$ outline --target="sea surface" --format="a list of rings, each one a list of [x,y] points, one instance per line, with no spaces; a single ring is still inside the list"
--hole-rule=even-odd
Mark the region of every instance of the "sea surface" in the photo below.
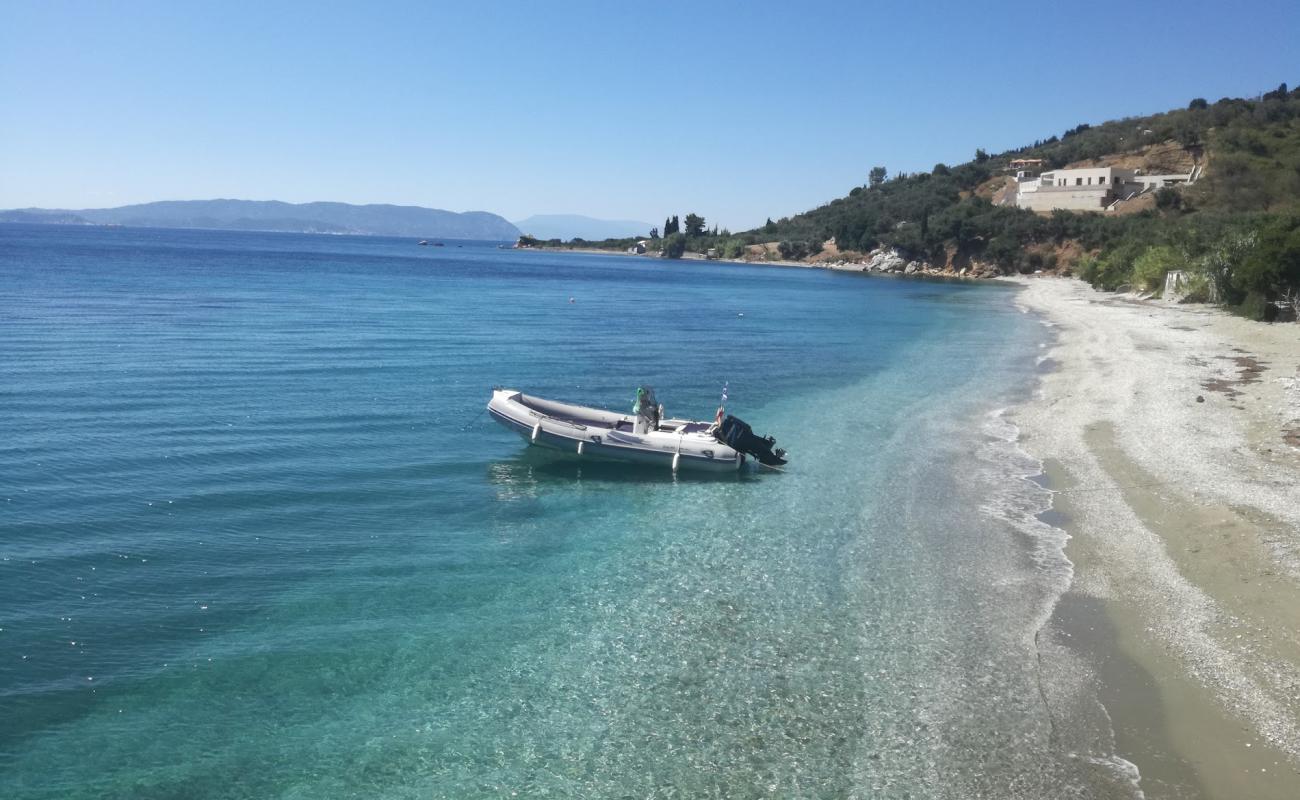
[[[1031,394],[1044,326],[1016,309],[1009,286],[892,280],[814,270],[509,250],[471,241],[421,248],[411,239],[0,224],[0,796],[7,798],[329,798],[1111,797],[1104,750],[1082,754],[1064,745],[1058,731],[1096,722],[1048,714],[1034,636],[1071,576],[1061,533],[1036,518],[1049,503],[1001,410]],[[481,413],[495,384],[611,409],[629,409],[639,383],[653,384],[669,415],[711,419],[726,383],[729,409],[790,451],[788,470],[706,478],[545,458]]]

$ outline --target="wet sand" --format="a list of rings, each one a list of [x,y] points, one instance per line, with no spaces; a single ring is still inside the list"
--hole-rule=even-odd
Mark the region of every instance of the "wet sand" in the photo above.
[[[1066,552],[1075,566],[1075,578],[1046,631],[1051,645],[1070,648],[1091,665],[1100,698],[1112,720],[1118,754],[1137,766],[1147,798],[1297,798],[1300,784],[1300,451],[1294,432],[1300,428],[1300,326],[1252,323],[1203,306],[1179,306],[1096,292],[1074,279],[1019,279],[1021,308],[1041,315],[1058,337],[1043,353],[1052,365],[1033,400],[1013,413],[1026,451],[1045,461],[1057,519],[1072,536]]]

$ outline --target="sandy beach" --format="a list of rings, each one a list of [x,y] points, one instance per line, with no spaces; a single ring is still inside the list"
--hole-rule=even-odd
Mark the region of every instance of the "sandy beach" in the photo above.
[[[1059,604],[1042,646],[1046,660],[1069,649],[1088,662],[1116,731],[1116,749],[1140,770],[1145,797],[1296,798],[1300,784],[1300,326],[1253,323],[1205,306],[1183,306],[1094,291],[1080,280],[1018,277],[1020,306],[1052,327],[1056,341],[1043,349],[1043,378],[1033,400],[1012,412],[1026,450],[1043,461],[1054,501],[1053,519],[1072,535],[1066,551],[1076,570],[1072,587]]]

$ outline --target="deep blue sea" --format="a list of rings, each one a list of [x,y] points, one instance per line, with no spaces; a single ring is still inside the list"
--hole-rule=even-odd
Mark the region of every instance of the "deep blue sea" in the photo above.
[[[471,241],[424,248],[409,239],[0,224],[0,796],[7,798],[1092,797],[1089,779],[1057,744],[1042,699],[1033,636],[1070,575],[1057,534],[1033,518],[1047,503],[999,410],[1032,393],[1043,326],[1014,307],[1012,287],[882,279],[812,270],[507,250]],[[495,384],[585,404],[629,410],[637,384],[653,384],[669,415],[711,418],[725,381],[730,410],[790,451],[788,471],[707,479],[546,459],[481,413]]]

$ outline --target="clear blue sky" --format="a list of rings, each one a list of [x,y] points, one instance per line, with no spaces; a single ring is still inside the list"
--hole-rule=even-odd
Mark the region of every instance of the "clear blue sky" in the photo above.
[[[1192,97],[1250,96],[1300,78],[1300,2],[1120,2],[780,3],[559,3],[27,2],[0,0],[0,207],[107,207],[161,199],[234,198],[395,203],[494,211],[514,220],[536,213],[572,213],[660,222],[667,214],[694,211],[735,230],[810,208],[861,184],[873,164],[908,172],[969,159],[977,146],[997,152],[1083,123],[1183,106]]]

